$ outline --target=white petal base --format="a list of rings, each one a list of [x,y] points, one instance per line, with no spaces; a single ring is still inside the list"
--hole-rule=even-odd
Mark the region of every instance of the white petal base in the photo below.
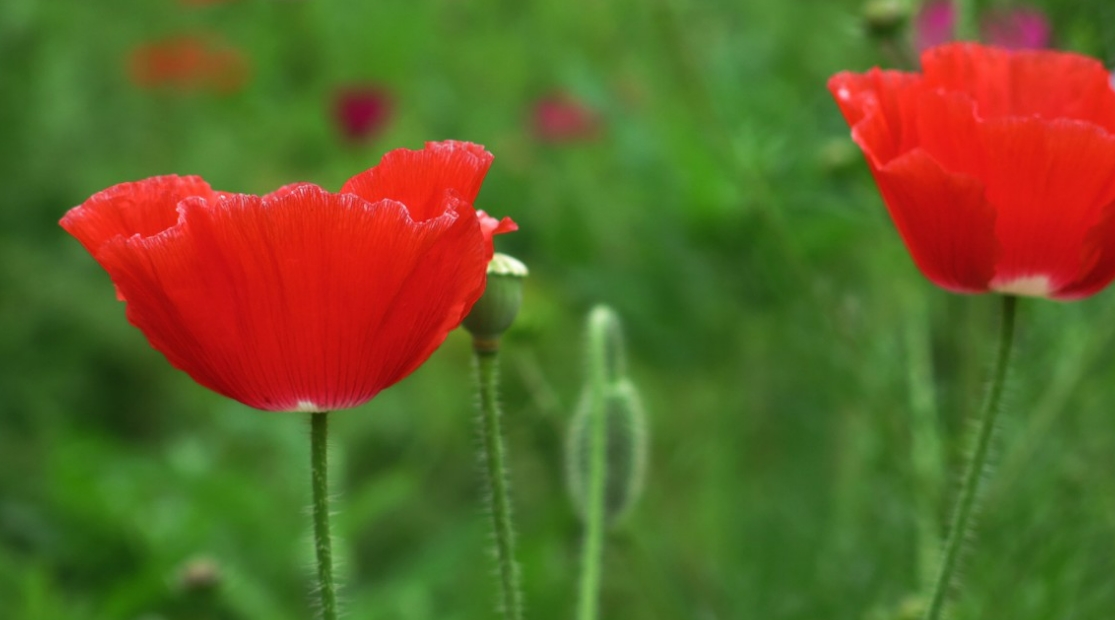
[[[1049,277],[1044,275],[1033,275],[1009,280],[1001,280],[997,278],[990,285],[991,290],[1004,294],[1048,298],[1053,290]]]

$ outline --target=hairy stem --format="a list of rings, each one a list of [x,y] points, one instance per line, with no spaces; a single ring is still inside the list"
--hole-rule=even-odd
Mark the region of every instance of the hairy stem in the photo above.
[[[1017,297],[1007,295],[1002,298],[1002,319],[999,343],[991,385],[980,417],[976,440],[964,476],[962,486],[952,518],[948,536],[942,553],[940,567],[925,616],[925,620],[938,620],[941,616],[964,542],[973,528],[971,521],[974,509],[985,474],[987,459],[1008,371],[1014,333]]]
[[[479,385],[483,456],[487,477],[489,506],[495,538],[503,615],[508,620],[520,620],[522,616],[522,601],[519,574],[514,559],[514,534],[511,511],[509,484],[507,476],[498,402],[498,383],[497,372],[498,350],[482,350],[478,347],[475,351]]]
[[[584,512],[584,537],[583,541],[577,614],[577,620],[596,620],[598,616],[600,584],[604,545],[605,501],[607,470],[606,450],[607,434],[607,412],[605,408],[606,382],[617,378],[609,375],[608,351],[607,340],[618,332],[611,312],[595,312],[590,316],[589,343],[590,418],[588,424],[589,446],[589,465],[587,495]]]
[[[336,596],[332,561],[327,466],[327,432],[328,412],[311,413],[311,457],[314,533],[321,604],[321,620],[336,620],[337,616]]]

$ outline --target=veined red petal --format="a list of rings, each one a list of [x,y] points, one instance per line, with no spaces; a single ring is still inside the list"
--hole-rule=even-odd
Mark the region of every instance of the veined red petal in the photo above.
[[[391,199],[406,205],[415,222],[440,216],[445,191],[454,191],[467,203],[474,203],[484,178],[494,157],[480,145],[456,141],[439,142],[428,142],[423,150],[397,149],[385,154],[378,165],[349,179],[342,188],[341,192],[354,194],[369,202]]]
[[[862,75],[840,72],[829,81],[829,88],[852,128],[852,136],[864,152],[891,216],[918,267],[927,278],[947,290],[970,293],[986,291],[992,277],[998,248],[994,235],[995,211],[983,198],[984,186],[974,173],[979,161],[963,141],[971,134],[962,129],[941,131],[941,126],[975,126],[971,102],[942,93],[926,92],[917,76],[876,69]]]
[[[828,81],[828,87],[846,120],[853,129],[853,137],[874,165],[880,166],[916,147],[918,143],[912,115],[905,113],[902,106],[920,92],[920,79],[917,75],[873,69],[865,74],[842,72],[835,75]]]
[[[972,44],[951,44],[932,49],[923,54],[924,74],[895,74],[874,70],[862,75],[837,74],[829,85],[868,161],[890,211],[916,262],[930,279],[949,290],[983,290],[1066,299],[1087,296],[1107,285],[1115,272],[1115,256],[1107,249],[1115,240],[1115,93],[1102,66],[1092,59],[1068,53],[1041,51],[1015,52]]]
[[[1105,206],[1103,219],[1089,231],[1085,238],[1082,259],[1083,269],[1080,277],[1075,281],[1055,292],[1053,298],[1067,301],[1087,297],[1098,292],[1110,284],[1115,277],[1115,203]]]
[[[494,235],[518,231],[518,226],[511,218],[506,216],[501,219],[497,219],[488,215],[484,210],[477,210],[476,215],[480,223],[481,230],[486,240],[490,242]]]
[[[926,87],[964,93],[972,98],[982,119],[1010,116],[1038,116],[1045,119],[1071,119],[1087,121],[1115,134],[1115,92],[1110,86],[1108,73],[1098,61],[1081,55],[1043,50],[1013,51],[968,43],[956,43],[936,47],[924,52],[921,59]]]
[[[80,205],[68,211],[60,222],[61,227],[73,236],[95,257],[106,242],[114,237],[149,236],[157,234],[175,225],[179,216],[177,209],[179,202],[186,198],[196,196],[211,198],[216,194],[201,177],[167,175],[116,185],[95,194]]]
[[[983,175],[988,201],[998,208],[996,231],[1002,249],[993,284],[1043,276],[1052,294],[1079,279],[1085,267],[1083,247],[1087,233],[1102,220],[1108,206],[1115,202],[1115,137],[1092,125],[1068,120],[1047,121],[1033,117],[1000,119],[980,124],[979,140],[985,155]]]
[[[984,186],[978,179],[946,171],[926,151],[918,149],[892,161],[882,168],[871,169],[893,220],[918,267],[929,280],[950,291],[968,293],[986,292],[994,273],[998,249],[995,237],[996,211],[984,200]]]
[[[185,200],[179,224],[153,237],[115,237],[102,249],[100,260],[128,301],[127,316],[170,361],[203,385],[253,407],[268,410],[322,411],[357,406],[416,369],[460,321],[482,291],[487,263],[486,248],[471,206],[456,198],[443,203],[440,214],[415,222],[404,205],[387,199],[372,204],[353,194],[333,194],[305,183],[264,197],[231,195]]]

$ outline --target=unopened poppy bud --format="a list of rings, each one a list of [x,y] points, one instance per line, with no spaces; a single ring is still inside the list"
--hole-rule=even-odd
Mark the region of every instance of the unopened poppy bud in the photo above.
[[[926,601],[922,598],[918,596],[908,596],[900,602],[896,616],[898,620],[916,620],[924,616],[926,605]]]
[[[862,12],[863,23],[867,33],[873,37],[884,39],[891,39],[900,34],[909,16],[909,9],[903,0],[868,0],[863,7]]]
[[[605,415],[605,448],[604,521],[608,526],[613,526],[627,513],[641,493],[646,469],[648,436],[645,413],[641,399],[633,383],[625,377],[605,388],[602,412],[594,412],[591,388],[585,390],[572,420],[567,438],[566,461],[569,490],[578,515],[583,519],[588,502],[593,416],[601,414]]]
[[[818,151],[817,160],[823,172],[835,175],[854,169],[862,161],[862,157],[854,142],[846,137],[831,138],[822,143]]]
[[[512,324],[520,308],[522,297],[522,279],[528,275],[528,269],[522,262],[506,254],[496,253],[490,261],[487,271],[487,283],[484,293],[474,305],[462,324],[474,338],[474,344],[478,349],[493,350],[498,346],[498,339]]]
[[[200,556],[189,559],[181,568],[178,575],[178,583],[183,590],[188,592],[205,591],[210,590],[218,585],[221,579],[221,571],[216,561],[210,557]]]
[[[600,369],[594,368],[592,358],[589,363],[589,373],[602,372],[602,381],[609,383],[626,376],[626,354],[621,323],[617,314],[610,307],[603,305],[597,305],[590,313],[588,319],[588,326],[590,347],[597,346],[601,349],[599,359],[602,363]],[[596,353],[590,353],[590,358],[594,357]]]

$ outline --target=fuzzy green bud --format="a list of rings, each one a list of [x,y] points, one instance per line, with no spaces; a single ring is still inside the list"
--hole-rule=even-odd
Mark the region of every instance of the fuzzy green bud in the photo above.
[[[594,415],[605,414],[605,462],[604,507],[605,523],[610,527],[615,525],[629,510],[641,494],[647,465],[647,451],[648,437],[645,411],[637,390],[632,382],[625,378],[607,386],[602,402],[602,413],[593,411],[594,400],[590,389],[584,390],[567,434],[566,455],[567,475],[569,490],[578,515],[584,519],[589,486],[592,419]]]
[[[862,16],[864,27],[868,34],[879,39],[892,39],[900,35],[909,17],[909,8],[905,0],[869,0],[863,5]]]
[[[627,375],[626,354],[623,333],[618,315],[608,307],[603,305],[598,305],[591,310],[588,318],[589,348],[599,348],[599,356],[594,352],[590,352],[589,367],[589,373],[601,372],[604,382],[612,382]],[[593,367],[597,363],[601,364],[600,368]]]
[[[853,141],[845,137],[835,137],[827,140],[821,144],[817,154],[817,161],[822,171],[835,176],[854,169],[862,160],[861,153]]]
[[[177,581],[182,590],[189,592],[209,591],[217,587],[221,581],[221,569],[215,560],[205,556],[190,558],[180,569]]]
[[[474,346],[481,350],[491,351],[498,348],[498,339],[513,323],[521,305],[522,297],[522,280],[528,273],[528,269],[522,262],[508,255],[496,253],[490,261],[487,272],[487,281],[485,291],[464,320],[463,325],[474,338]]]
[[[618,315],[607,306],[598,306],[589,313],[587,324],[587,372],[586,383],[571,421],[566,440],[566,463],[568,487],[576,511],[586,523],[595,517],[588,516],[595,499],[599,503],[603,525],[614,526],[629,510],[641,493],[647,460],[647,423],[642,401],[636,387],[626,376],[627,366],[622,327]]]

